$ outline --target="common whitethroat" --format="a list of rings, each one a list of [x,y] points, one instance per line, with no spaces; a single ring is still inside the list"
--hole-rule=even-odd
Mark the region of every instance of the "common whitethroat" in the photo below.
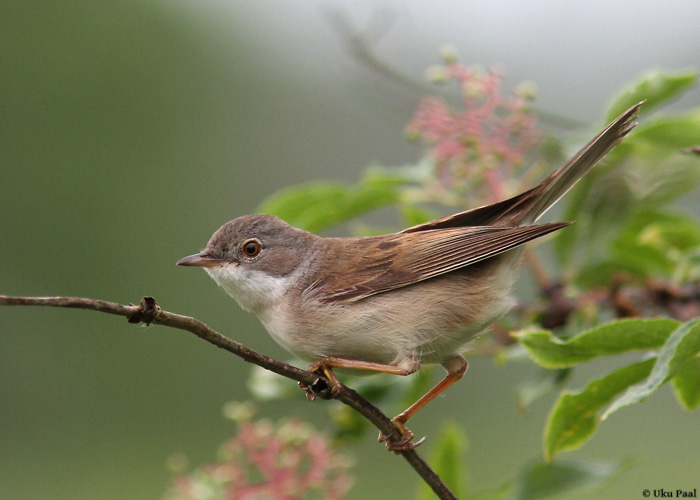
[[[181,259],[177,265],[201,267],[245,310],[255,313],[276,342],[299,358],[312,362],[309,371],[323,371],[335,391],[341,386],[331,369],[348,368],[407,376],[417,371],[421,364],[441,364],[447,372],[443,380],[393,420],[403,437],[397,442],[380,435],[392,452],[417,447],[405,423],[429,402],[462,377],[469,365],[462,354],[467,343],[506,313],[515,304],[509,293],[516,278],[524,243],[567,226],[569,222],[533,224],[633,128],[640,103],[623,113],[565,164],[532,189],[511,198],[405,229],[398,233],[369,237],[326,238],[298,229],[271,215],[246,215],[229,222],[216,231],[202,252]]]

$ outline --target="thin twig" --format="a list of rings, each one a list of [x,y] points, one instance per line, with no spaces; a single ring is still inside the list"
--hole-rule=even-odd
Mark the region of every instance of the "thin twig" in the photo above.
[[[429,85],[424,82],[411,77],[397,67],[376,54],[375,45],[378,39],[387,34],[389,27],[396,21],[389,17],[394,14],[385,10],[374,12],[375,19],[371,19],[375,28],[372,33],[355,27],[343,9],[329,8],[323,11],[328,22],[346,45],[349,52],[356,60],[381,77],[390,82],[397,84],[410,92],[413,97],[420,98],[426,95],[440,95],[446,98],[453,98],[454,94],[447,90],[434,85]],[[578,129],[588,124],[582,121],[556,113],[536,108],[536,112],[541,122],[551,127],[562,128],[567,130]],[[381,32],[383,25],[385,31]],[[690,153],[695,153],[689,148]]]
[[[313,387],[330,387],[328,381],[320,375],[294,367],[257,352],[217,332],[195,318],[165,311],[150,297],[144,297],[139,305],[123,305],[111,302],[77,297],[13,297],[0,295],[0,305],[49,306],[92,310],[126,317],[130,323],[157,324],[187,331],[210,343],[243,359],[280,375]],[[378,408],[353,390],[343,386],[337,394],[331,394],[330,390],[320,392],[319,396],[325,399],[334,398],[349,406],[365,417],[383,433],[390,436],[397,441],[401,439],[401,434],[388,417]],[[397,452],[401,454],[421,477],[433,490],[440,499],[457,499],[435,472],[414,449]]]

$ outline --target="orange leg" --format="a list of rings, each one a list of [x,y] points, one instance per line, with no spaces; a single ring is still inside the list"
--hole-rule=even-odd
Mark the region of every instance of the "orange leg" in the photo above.
[[[397,421],[404,424],[421,409],[443,392],[449,387],[462,378],[468,367],[468,362],[460,355],[450,359],[443,364],[448,373],[439,383],[407,409],[392,420],[396,423]]]
[[[448,372],[446,376],[435,386],[402,413],[392,419],[392,421],[402,434],[402,440],[398,442],[394,442],[388,441],[388,437],[380,433],[379,438],[380,441],[386,441],[387,450],[398,452],[403,450],[412,449],[421,444],[426,439],[424,437],[416,443],[412,443],[413,433],[405,426],[406,422],[425,406],[457,381],[462,378],[468,367],[468,362],[461,356],[456,356],[443,362],[443,366]]]
[[[447,372],[445,378],[407,409],[391,420],[402,434],[402,439],[397,442],[388,441],[389,437],[380,433],[379,440],[386,442],[387,448],[391,451],[397,452],[414,448],[423,442],[425,437],[415,443],[410,442],[415,435],[405,426],[406,422],[431,401],[462,377],[468,368],[467,360],[461,356],[455,356],[445,361],[443,365]],[[411,359],[397,365],[393,365],[331,357],[326,357],[310,365],[308,370],[312,372],[320,370],[325,374],[329,381],[333,392],[337,392],[341,385],[332,370],[333,367],[359,369],[387,373],[404,376],[410,375],[418,370],[420,365],[416,360]],[[311,401],[314,397],[313,393],[307,387],[302,386]]]
[[[331,384],[331,392],[336,393],[340,390],[341,384],[332,370],[335,367],[357,369],[406,376],[416,372],[419,369],[420,365],[416,360],[410,359],[398,365],[394,365],[332,357],[326,357],[309,365],[308,371],[313,372],[322,371]],[[315,396],[305,385],[299,384],[306,391],[308,400],[313,400]]]

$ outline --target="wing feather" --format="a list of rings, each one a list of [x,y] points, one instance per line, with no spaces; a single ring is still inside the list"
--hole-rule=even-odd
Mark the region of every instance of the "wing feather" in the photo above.
[[[485,226],[463,227],[396,234],[382,237],[357,239],[345,249],[346,255],[339,255],[335,257],[358,263],[346,272],[329,275],[315,282],[304,291],[305,295],[327,303],[357,301],[369,296],[395,289],[460,269],[505,252],[532,240],[568,225],[564,222],[517,227]]]

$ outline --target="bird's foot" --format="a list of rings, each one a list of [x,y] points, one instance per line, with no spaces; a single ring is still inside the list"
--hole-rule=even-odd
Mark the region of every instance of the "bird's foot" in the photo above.
[[[397,441],[392,441],[390,436],[380,432],[378,438],[378,442],[384,442],[387,449],[397,454],[403,451],[411,450],[421,445],[425,441],[426,437],[424,436],[416,442],[413,442],[414,434],[406,427],[404,422],[397,417],[395,417],[392,421],[401,434],[401,438]]]
[[[306,370],[323,376],[326,378],[318,378],[310,385],[303,382],[298,383],[299,387],[305,392],[308,400],[311,401],[315,400],[316,396],[320,396],[324,399],[330,399],[341,391],[342,385],[332,370],[332,364],[325,358],[311,364]]]

